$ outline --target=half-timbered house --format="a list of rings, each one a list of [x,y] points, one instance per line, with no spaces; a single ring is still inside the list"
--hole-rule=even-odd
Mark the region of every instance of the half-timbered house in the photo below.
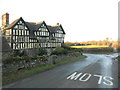
[[[6,38],[9,45],[12,49],[28,49],[44,47],[45,48],[52,48],[50,47],[54,48],[58,46],[60,46],[64,43],[64,39],[65,33],[61,24],[58,24],[54,26],[47,25],[45,22],[46,21],[38,22],[39,23],[33,22],[29,22],[23,21],[25,20],[21,17],[17,19],[10,24],[9,25],[8,21],[9,23],[8,18],[5,18],[6,17],[10,17],[8,16],[9,14],[7,13],[3,15],[4,18],[2,18],[2,23],[3,23],[2,25],[3,29],[2,27],[2,32],[5,37]],[[6,20],[6,24],[5,22]]]

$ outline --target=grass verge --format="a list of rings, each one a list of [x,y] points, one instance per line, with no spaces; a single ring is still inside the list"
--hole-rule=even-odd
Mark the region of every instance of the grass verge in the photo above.
[[[16,81],[20,79],[25,78],[32,75],[39,73],[43,71],[48,70],[57,66],[69,63],[75,61],[85,58],[87,56],[82,55],[81,56],[75,57],[69,59],[63,60],[60,61],[55,64],[45,64],[39,65],[33,68],[28,69],[24,69],[17,72],[14,72],[6,76],[3,76],[2,79],[2,84],[4,85],[10,83],[14,81]]]

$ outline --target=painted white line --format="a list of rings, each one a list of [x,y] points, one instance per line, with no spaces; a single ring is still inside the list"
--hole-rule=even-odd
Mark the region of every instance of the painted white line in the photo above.
[[[97,75],[93,75],[89,73],[85,73],[85,74],[80,72],[80,73],[75,72],[73,73],[66,78],[72,80],[77,80],[77,79],[82,82],[86,82],[87,81],[92,77],[97,77],[98,79],[97,84],[103,84],[109,86],[113,86],[113,81],[112,83],[113,78],[108,76]]]

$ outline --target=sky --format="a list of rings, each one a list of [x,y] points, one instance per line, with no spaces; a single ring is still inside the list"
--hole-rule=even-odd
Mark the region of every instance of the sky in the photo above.
[[[8,12],[10,16],[10,23],[14,21],[16,19],[22,16],[25,21],[34,22],[39,22],[44,20],[48,25],[55,25],[58,23],[62,24],[63,27],[66,33],[65,37],[65,41],[78,42],[86,41],[90,41],[95,40],[93,41],[103,40],[107,37],[112,38],[112,40],[117,40],[118,38],[118,1],[120,0],[0,0],[0,15],[1,17],[4,13]],[[2,18],[0,17],[0,25],[1,27],[1,22]]]

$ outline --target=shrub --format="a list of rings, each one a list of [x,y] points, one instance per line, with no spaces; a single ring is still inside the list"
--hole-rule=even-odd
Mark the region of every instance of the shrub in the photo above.
[[[27,51],[26,50],[22,50],[19,56],[21,57],[22,56],[28,56],[27,53]]]
[[[68,51],[65,49],[60,47],[56,47],[56,49],[50,54],[53,55],[57,55],[68,54]]]
[[[45,58],[45,56],[37,56],[37,59],[41,59]]]
[[[29,62],[31,59],[31,57],[27,56],[23,56],[22,55],[21,60],[26,60],[24,61]]]
[[[3,63],[7,64],[8,63],[12,63],[14,60],[16,62],[21,60],[21,57],[17,56],[15,57],[10,57],[4,60]]]
[[[68,51],[71,53],[76,52],[83,52],[83,49],[79,48],[71,48],[72,49]]]
[[[18,56],[22,57],[23,56],[28,56],[27,53],[27,51],[25,50],[15,50],[14,49],[13,54],[14,57]]]
[[[39,51],[38,55],[40,56],[47,55],[47,50],[44,48],[40,48]]]
[[[79,52],[83,52],[83,49],[81,48],[71,48],[69,45],[63,44],[62,47],[63,48],[67,50],[68,50],[69,53]]]
[[[17,62],[25,60],[27,62],[28,62],[32,59],[30,57],[26,56],[21,56],[23,57],[17,56],[15,57],[10,57],[4,60],[3,63],[7,64],[10,63]]]
[[[21,52],[19,51],[21,50],[14,50],[13,53],[14,58],[15,56],[19,56]]]
[[[66,45],[67,44],[62,44],[62,48],[69,50],[71,49],[70,46]]]

